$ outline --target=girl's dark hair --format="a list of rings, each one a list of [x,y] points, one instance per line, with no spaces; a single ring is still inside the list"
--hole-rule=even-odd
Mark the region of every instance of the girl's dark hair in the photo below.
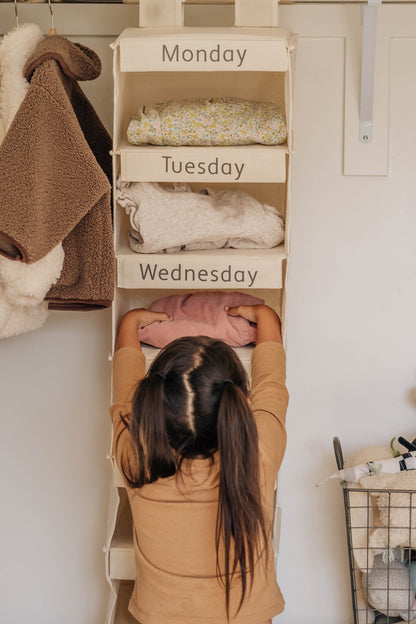
[[[219,500],[216,528],[217,576],[225,588],[227,618],[229,618],[231,584],[235,573],[240,574],[242,589],[238,612],[253,581],[254,565],[267,545],[268,532],[263,511],[259,483],[259,456],[256,424],[247,401],[248,393],[248,379],[241,362],[233,349],[220,340],[200,336],[182,338],[172,342],[162,350],[137,388],[133,399],[130,431],[135,457],[134,465],[122,466],[124,474],[131,488],[139,488],[160,478],[169,477],[180,471],[182,460],[200,457],[212,459],[215,452],[219,451]],[[220,545],[224,547],[225,561],[221,564],[219,555]]]

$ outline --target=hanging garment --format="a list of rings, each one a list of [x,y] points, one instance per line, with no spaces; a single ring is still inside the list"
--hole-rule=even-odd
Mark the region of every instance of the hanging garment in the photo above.
[[[46,296],[50,309],[95,309],[110,306],[113,296],[114,272],[114,256],[111,219],[111,189],[108,177],[111,175],[110,138],[91,105],[78,85],[77,80],[93,80],[101,73],[100,60],[92,50],[59,36],[51,36],[43,39],[25,65],[24,75],[30,83],[27,93],[0,148],[0,196],[3,204],[0,219],[0,254],[30,264],[37,262],[62,242],[65,255],[62,273],[56,284],[52,286]]]
[[[182,184],[166,187],[156,183],[129,183],[118,180],[116,193],[117,201],[126,211],[130,218],[129,243],[134,251],[142,253],[152,253],[164,251],[169,253],[184,250],[214,249],[226,247],[239,248],[269,248],[280,244],[284,238],[283,219],[274,207],[261,203],[245,191],[208,188],[203,192],[194,193],[188,185]]]
[[[59,243],[54,249],[37,262],[30,265],[12,260],[0,255],[0,338],[16,335],[39,328],[47,318],[47,306],[44,299],[51,286],[55,283],[61,274],[64,259],[63,244]],[[44,36],[36,24],[24,24],[9,32],[0,42],[0,144],[7,133],[20,106],[26,95],[29,85],[23,74],[24,65]],[[5,240],[4,251],[13,254],[14,247]]]
[[[223,98],[201,99],[161,102],[141,107],[131,119],[127,131],[127,140],[133,144],[144,144],[180,146],[220,146],[257,144],[274,145],[283,143],[287,137],[286,122],[280,109],[275,103],[246,100],[238,98],[227,97]]]

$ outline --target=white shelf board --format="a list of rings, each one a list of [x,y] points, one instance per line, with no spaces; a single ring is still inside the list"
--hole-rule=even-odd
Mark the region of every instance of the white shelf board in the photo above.
[[[120,46],[120,72],[184,71],[259,71],[286,72],[289,68],[289,51],[292,34],[288,29],[280,28],[205,28],[203,29],[187,27],[183,28],[129,28],[123,31],[112,47]]]
[[[116,463],[114,459],[115,458],[112,458],[113,478],[113,485],[116,487],[125,487],[125,483]]]
[[[245,182],[268,183],[284,183],[286,179],[286,155],[288,151],[287,143],[269,146],[256,144],[252,145],[212,147],[135,145],[129,144],[126,139],[116,151],[120,156],[120,176],[123,181],[172,182],[217,182],[240,183]]]
[[[250,371],[251,357],[253,349],[253,346],[248,346],[244,347],[237,347],[233,349],[237,354],[249,374]],[[160,349],[150,346],[142,344],[142,350],[146,358],[146,363],[149,367],[159,353]]]
[[[118,580],[135,580],[135,564],[132,525],[132,520],[129,502],[126,501],[122,512],[116,524],[116,526],[110,547],[110,551],[109,572],[110,578]]]
[[[282,262],[288,257],[283,244],[271,249],[226,249],[195,251],[184,251],[168,254],[137,254],[125,244],[116,250],[117,266],[117,284],[118,288],[137,289],[176,289],[180,288],[193,289],[259,289],[263,288],[281,289],[283,282]]]

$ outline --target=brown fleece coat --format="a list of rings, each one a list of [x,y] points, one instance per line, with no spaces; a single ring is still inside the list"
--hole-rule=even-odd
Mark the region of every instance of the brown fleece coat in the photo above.
[[[50,290],[46,298],[51,309],[96,309],[111,305],[114,282],[114,255],[111,219],[111,187],[108,179],[111,175],[110,138],[91,105],[76,81],[97,78],[101,70],[100,60],[94,52],[61,36],[52,36],[43,39],[25,65],[24,74],[30,85],[27,93],[0,148],[0,254],[28,263],[37,261],[53,249],[59,242],[63,242],[65,261],[60,279]]]

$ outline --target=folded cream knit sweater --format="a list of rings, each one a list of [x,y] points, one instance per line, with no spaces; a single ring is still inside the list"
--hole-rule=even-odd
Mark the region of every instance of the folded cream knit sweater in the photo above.
[[[261,203],[245,191],[237,190],[214,189],[210,188],[200,192],[193,192],[187,184],[177,184],[170,188],[156,183],[139,182],[133,183],[119,181],[117,183],[117,201],[126,211],[130,219],[129,243],[132,249],[138,253],[175,252],[181,250],[191,250],[214,249],[226,247],[239,248],[270,248],[278,245],[284,240],[284,227],[282,217],[274,207]]]

